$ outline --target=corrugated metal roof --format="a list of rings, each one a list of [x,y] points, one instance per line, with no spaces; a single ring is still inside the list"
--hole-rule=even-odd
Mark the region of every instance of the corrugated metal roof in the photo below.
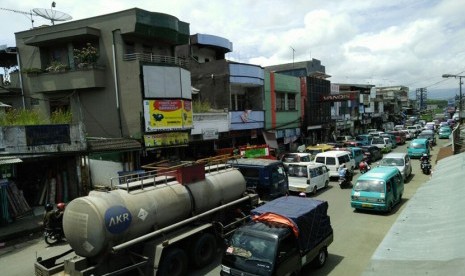
[[[440,160],[437,164],[431,179],[418,189],[374,253],[370,262],[362,275],[463,275],[465,270],[465,152]]]

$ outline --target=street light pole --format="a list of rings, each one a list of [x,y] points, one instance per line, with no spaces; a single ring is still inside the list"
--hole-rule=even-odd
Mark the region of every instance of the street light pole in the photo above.
[[[455,78],[459,78],[459,122],[462,122],[462,118],[461,114],[463,113],[462,100],[462,78],[464,78],[465,76],[456,75],[448,74],[443,74],[442,77],[445,78],[449,78],[453,77]]]

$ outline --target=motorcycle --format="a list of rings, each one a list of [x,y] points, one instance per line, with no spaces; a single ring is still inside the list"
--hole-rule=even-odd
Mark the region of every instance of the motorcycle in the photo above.
[[[429,175],[431,172],[431,165],[429,161],[422,161],[421,164],[421,169],[424,174]]]
[[[45,228],[44,232],[44,236],[45,242],[49,245],[54,245],[64,240],[65,238],[64,232],[62,227],[57,227],[55,228]]]
[[[339,171],[339,185],[341,189],[344,189],[346,187],[350,187],[352,186],[351,182],[352,178],[352,172],[346,169],[342,171]]]
[[[359,164],[359,170],[361,174],[363,174],[369,171],[371,168],[367,163],[361,162]]]

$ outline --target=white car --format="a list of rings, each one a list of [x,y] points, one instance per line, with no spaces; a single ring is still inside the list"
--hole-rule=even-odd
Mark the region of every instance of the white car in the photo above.
[[[387,154],[378,162],[379,166],[394,166],[398,168],[401,173],[404,180],[405,181],[409,178],[412,172],[412,166],[410,158],[407,153],[391,153]]]
[[[310,162],[312,158],[312,157],[310,153],[303,153],[297,152],[299,153],[286,153],[281,157],[281,161],[286,165],[290,163],[306,162]]]
[[[371,145],[374,146],[378,147],[381,151],[383,153],[387,153],[391,151],[392,149],[392,145],[390,141],[390,138],[384,137],[373,137],[373,139],[371,141]]]
[[[319,163],[307,162],[302,162],[300,163],[293,163],[288,165],[289,191],[298,193],[302,193],[302,192],[306,194],[311,193],[316,194],[317,190],[328,187],[329,183],[329,169],[324,165]]]

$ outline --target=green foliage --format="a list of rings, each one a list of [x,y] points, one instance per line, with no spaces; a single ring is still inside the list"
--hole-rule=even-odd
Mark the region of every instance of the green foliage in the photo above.
[[[439,109],[440,108],[444,108],[447,107],[448,103],[448,101],[446,100],[440,100],[428,99],[427,102],[428,105],[437,105]]]
[[[74,49],[74,57],[78,64],[83,64],[81,63],[88,64],[92,64],[96,63],[99,56],[99,54],[97,48],[92,45],[91,43],[87,43],[86,45],[87,46],[80,49]]]
[[[41,114],[36,110],[32,110],[20,109],[18,110],[12,109],[8,111],[2,116],[0,116],[0,126],[4,126],[27,125],[36,125],[47,124],[47,121],[42,114]]]
[[[209,102],[207,101],[193,101],[193,111],[194,113],[198,113],[207,112],[211,110],[211,106]]]
[[[0,126],[9,126],[32,125],[60,124],[68,124],[72,122],[72,116],[71,112],[67,111],[63,111],[59,110],[52,113],[49,121],[43,114],[36,110],[32,109],[11,109],[6,112],[2,115],[0,115]]]
[[[60,72],[64,71],[68,69],[68,66],[58,61],[55,60],[50,63],[50,64],[46,69],[47,72]]]
[[[69,111],[64,111],[60,109],[59,109],[53,112],[52,112],[50,119],[52,125],[53,124],[68,124],[72,122],[72,113]]]

